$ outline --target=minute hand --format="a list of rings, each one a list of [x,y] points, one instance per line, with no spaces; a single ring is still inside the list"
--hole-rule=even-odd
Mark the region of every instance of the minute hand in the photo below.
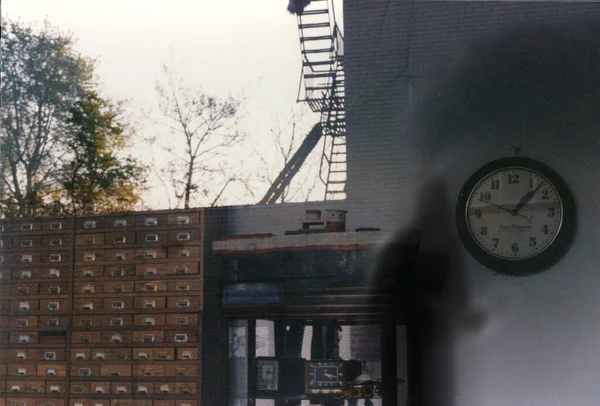
[[[479,200],[482,202],[489,205],[493,206],[510,213],[515,216],[519,216],[524,218],[527,219],[528,222],[531,223],[531,217],[528,217],[518,213],[515,214],[514,211],[501,206],[484,200]]]
[[[535,195],[542,185],[542,183],[540,183],[535,189],[528,192],[524,195],[521,198],[519,202],[511,212],[512,216],[517,216],[519,212]]]

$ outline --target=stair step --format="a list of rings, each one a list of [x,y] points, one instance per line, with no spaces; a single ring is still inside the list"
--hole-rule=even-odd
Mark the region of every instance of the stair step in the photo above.
[[[334,51],[334,48],[332,47],[328,48],[310,49],[305,49],[301,51],[304,54],[326,53],[329,53]]]
[[[331,65],[335,62],[330,60],[329,60],[327,61],[317,61],[313,62],[303,61],[303,66],[316,66]]]
[[[330,13],[328,9],[318,9],[316,10],[304,10],[301,15],[302,16],[311,15],[326,14]]]
[[[331,35],[323,35],[321,36],[304,37],[300,38],[301,42],[312,41],[316,41],[329,40],[333,39]]]
[[[330,181],[327,183],[331,185],[336,184],[344,184],[347,182],[345,181]]]
[[[330,22],[326,21],[328,22],[307,23],[300,24],[297,26],[301,29],[310,28],[319,28],[330,27]]]
[[[336,73],[332,71],[327,71],[322,73],[306,74],[303,76],[307,79],[320,78],[330,77],[334,75]]]

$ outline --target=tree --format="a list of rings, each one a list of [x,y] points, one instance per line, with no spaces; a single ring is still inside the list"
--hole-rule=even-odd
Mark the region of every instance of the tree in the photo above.
[[[61,196],[60,190],[64,184],[65,175],[64,170],[72,167],[69,163],[74,159],[78,159],[73,140],[85,136],[82,127],[78,129],[73,116],[79,102],[87,103],[86,98],[96,86],[94,75],[94,61],[77,53],[74,48],[75,42],[71,36],[59,32],[47,23],[38,31],[23,24],[1,20],[1,72],[0,95],[2,102],[0,106],[0,177],[0,209],[5,216],[43,215],[48,213],[53,199],[73,197],[77,195]],[[61,205],[75,208],[78,204],[61,201]],[[88,132],[89,137],[95,137],[95,132]],[[99,179],[86,178],[89,183]],[[83,187],[91,191],[90,185]]]
[[[204,204],[212,206],[216,205],[228,186],[237,183],[247,186],[245,177],[231,167],[225,156],[232,146],[239,145],[244,135],[237,130],[239,111],[241,101],[232,97],[222,99],[207,94],[201,89],[192,89],[174,75],[165,65],[163,68],[164,80],[157,83],[156,87],[159,111],[163,118],[159,123],[165,127],[172,136],[171,140],[181,140],[182,144],[171,142],[163,148],[172,157],[163,172],[169,178],[178,201],[183,200],[184,209],[190,208],[193,197],[200,197]]]
[[[130,155],[122,158],[117,155],[126,147],[130,137],[127,126],[122,120],[120,107],[100,98],[96,92],[90,91],[71,108],[71,117],[67,120],[72,130],[67,142],[70,158],[62,167],[60,180],[70,202],[73,214],[88,211],[91,205],[97,212],[110,212],[130,210],[139,202],[145,179],[146,168]]]

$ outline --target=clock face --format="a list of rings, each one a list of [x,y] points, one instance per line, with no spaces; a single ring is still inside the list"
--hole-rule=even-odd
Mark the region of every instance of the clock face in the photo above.
[[[343,384],[344,375],[343,366],[343,362],[335,361],[308,361],[308,387],[311,389],[341,387]]]
[[[491,268],[501,272],[516,273],[533,273],[547,266],[563,253],[570,241],[575,224],[574,203],[565,182],[552,170],[539,162],[524,158],[506,158],[487,165],[475,173],[467,182],[461,193],[457,207],[457,225],[462,239],[467,249],[479,260]]]
[[[279,365],[277,360],[257,360],[257,390],[272,391],[278,391],[278,375]]]

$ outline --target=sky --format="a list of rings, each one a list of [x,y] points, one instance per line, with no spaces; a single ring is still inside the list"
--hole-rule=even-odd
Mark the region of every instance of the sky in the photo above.
[[[251,144],[244,147],[244,155],[251,151],[264,155],[273,167],[269,176],[275,177],[277,164],[269,137],[270,129],[283,128],[285,133],[290,132],[292,112],[300,108],[296,101],[301,70],[301,61],[296,18],[286,12],[287,0],[233,0],[227,1],[205,0],[102,0],[2,0],[3,17],[41,25],[45,19],[62,31],[70,32],[77,40],[76,51],[97,60],[96,73],[100,82],[102,96],[117,100],[127,100],[127,109],[141,125],[140,137],[136,139],[135,152],[143,158],[148,158],[149,147],[142,142],[142,137],[155,136],[166,141],[167,135],[164,130],[148,123],[141,114],[142,110],[156,114],[155,82],[160,79],[161,65],[166,64],[192,86],[201,86],[207,93],[222,97],[230,95],[246,98],[241,130],[248,134]],[[169,207],[164,192],[154,178],[151,182],[153,189],[145,197],[146,207],[155,209]],[[305,114],[298,128],[307,132],[318,119],[317,114]],[[252,203],[252,199],[241,193],[231,193],[226,202],[230,204]],[[243,170],[256,171],[261,164],[258,158],[246,158]],[[255,188],[256,199],[260,199],[268,186],[256,183]],[[336,0],[337,12],[341,20],[341,1]],[[165,155],[155,149],[155,158],[160,159]]]

